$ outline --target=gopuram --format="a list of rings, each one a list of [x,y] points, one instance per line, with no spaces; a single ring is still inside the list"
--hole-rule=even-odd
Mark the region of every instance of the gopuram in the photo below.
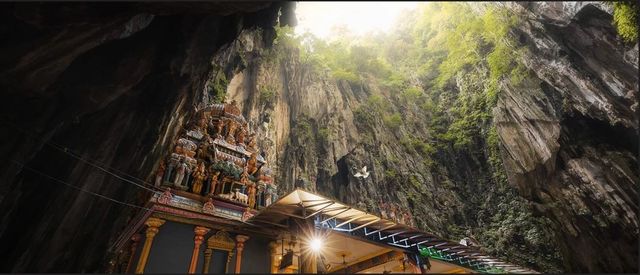
[[[401,210],[383,201],[380,216],[359,210],[352,206],[297,188],[278,198],[278,188],[261,149],[257,147],[257,136],[251,130],[235,102],[223,104],[214,104],[197,111],[174,142],[170,153],[161,160],[153,180],[155,191],[113,245],[113,256],[108,264],[110,273],[213,273],[217,274],[236,273],[469,273],[488,272],[531,273],[535,271],[519,267],[486,255],[470,242],[449,241],[415,228],[409,210]]]

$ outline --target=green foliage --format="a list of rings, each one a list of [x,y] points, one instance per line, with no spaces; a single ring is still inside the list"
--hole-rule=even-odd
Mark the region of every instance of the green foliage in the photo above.
[[[326,143],[330,141],[331,137],[331,133],[329,129],[325,127],[322,127],[318,129],[318,133],[317,135],[320,143]]]
[[[423,94],[422,88],[414,86],[406,89],[402,92],[402,97],[408,102],[416,102]]]
[[[225,161],[220,161],[213,163],[210,169],[214,171],[221,171],[221,173],[227,176],[230,176],[239,181],[242,171],[243,170],[237,167],[233,164]]]
[[[331,72],[331,73],[334,78],[338,80],[343,80],[347,81],[351,83],[357,83],[360,79],[358,75],[351,71],[347,71],[343,69],[336,69]]]
[[[391,169],[386,169],[384,173],[385,173],[385,177],[388,179],[394,179],[397,175],[396,171]]]
[[[391,115],[386,115],[383,117],[384,125],[394,130],[397,130],[402,124],[402,118],[400,114],[399,113],[395,113]]]
[[[212,97],[212,101],[215,103],[221,103],[225,101],[226,97],[226,89],[228,85],[228,81],[225,75],[220,68],[214,68],[215,74],[213,78],[208,81],[207,86],[207,90],[208,94]]]
[[[259,99],[267,108],[270,108],[274,106],[277,93],[276,91],[277,90],[272,87],[264,87],[264,88],[260,90]]]
[[[502,160],[499,149],[500,143],[499,136],[497,130],[495,126],[490,128],[490,129],[487,135],[487,145],[489,152],[489,159],[488,159],[493,171],[492,175],[495,181],[499,183],[507,183],[507,178],[502,165]]]
[[[613,21],[619,34],[625,42],[630,43],[634,43],[638,41],[638,6],[637,2],[633,1],[622,1],[618,2],[614,2],[613,5],[614,9],[613,16]]]
[[[406,85],[407,80],[404,74],[402,74],[395,72],[391,72],[388,77],[382,81],[382,85],[392,90],[399,91],[403,89]]]

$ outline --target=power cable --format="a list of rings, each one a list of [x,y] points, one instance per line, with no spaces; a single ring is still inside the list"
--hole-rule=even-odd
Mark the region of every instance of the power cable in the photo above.
[[[81,188],[69,183],[51,176],[43,173],[35,169],[25,165],[15,160],[11,160],[16,164],[22,168],[26,169],[41,176],[45,177],[56,182],[63,184],[76,190],[92,195],[108,200],[112,202],[127,206],[141,209],[150,211],[154,211],[152,209],[124,202],[98,193]]]
[[[52,141],[44,141],[45,144],[64,153],[69,155],[74,158],[92,166],[98,169],[119,179],[144,189],[148,191],[154,192],[161,189],[150,183],[146,181],[133,176],[114,168],[94,160],[92,161],[96,163],[94,163],[82,157],[67,147],[58,144]],[[33,137],[37,137],[37,135],[14,124],[8,121],[3,121],[7,124],[24,133]],[[102,167],[97,164],[101,164],[106,167],[110,169],[120,173],[128,177],[136,180],[141,182],[147,185],[152,187],[150,188],[145,186],[128,179],[122,177]],[[157,190],[151,189],[153,188]]]

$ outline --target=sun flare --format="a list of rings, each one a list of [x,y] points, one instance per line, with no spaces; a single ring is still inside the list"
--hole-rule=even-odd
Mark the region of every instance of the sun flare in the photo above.
[[[398,15],[405,9],[413,9],[421,2],[298,2],[296,8],[296,12],[298,23],[295,29],[296,33],[300,34],[307,31],[320,38],[326,39],[330,37],[334,28],[339,27],[344,27],[354,34],[362,35],[372,31],[387,31],[393,24]]]

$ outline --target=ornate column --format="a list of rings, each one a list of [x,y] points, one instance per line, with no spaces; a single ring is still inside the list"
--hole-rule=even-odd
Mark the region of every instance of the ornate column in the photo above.
[[[278,273],[278,266],[279,264],[277,254],[279,245],[277,241],[271,241],[269,244],[269,249],[271,261],[270,266],[270,272],[273,274]]]
[[[210,231],[210,229],[205,227],[197,226],[194,229],[195,236],[194,237],[194,247],[193,251],[190,265],[188,273],[190,274],[194,274],[197,266],[197,262],[199,254],[199,249],[204,239],[204,235]]]
[[[165,221],[161,219],[157,218],[151,217],[144,224],[148,226],[146,230],[146,237],[145,241],[136,270],[135,274],[142,274],[144,271],[153,240],[155,236],[159,231],[159,227],[165,223]]]
[[[244,246],[244,242],[249,239],[249,237],[244,235],[237,235],[236,238],[237,243],[236,244],[236,257],[235,270],[235,274],[240,274],[241,265],[242,253]]]
[[[141,235],[136,233],[136,234],[133,235],[131,239],[132,241],[131,249],[131,254],[129,258],[125,272],[125,273],[129,273],[134,259],[138,244],[141,238]]]
[[[204,259],[203,274],[205,274],[209,273],[209,268],[211,261],[212,254],[213,252],[211,248],[207,248],[204,253]]]

